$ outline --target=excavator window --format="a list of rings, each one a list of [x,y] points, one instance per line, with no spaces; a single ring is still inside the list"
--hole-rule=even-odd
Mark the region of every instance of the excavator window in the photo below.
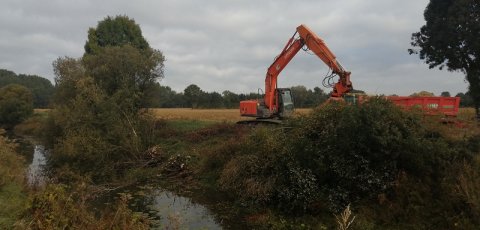
[[[290,91],[283,91],[282,94],[283,104],[285,105],[289,104],[293,104],[292,96],[291,95]]]
[[[287,117],[291,115],[293,113],[294,109],[294,105],[292,95],[290,89],[278,89],[278,91],[280,95],[280,102],[279,111],[281,115],[281,117]]]

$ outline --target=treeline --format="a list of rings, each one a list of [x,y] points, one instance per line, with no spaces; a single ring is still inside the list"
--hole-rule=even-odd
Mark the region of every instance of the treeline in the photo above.
[[[203,90],[198,86],[194,84],[189,85],[181,92],[177,92],[168,86],[162,86],[158,82],[145,90],[147,100],[143,103],[146,107],[155,108],[239,108],[239,102],[243,100],[258,99],[264,96],[257,93],[236,93],[226,90],[221,93],[215,92],[208,92]],[[48,79],[35,75],[16,74],[12,71],[4,69],[0,69],[0,88],[4,87],[11,84],[16,84],[24,86],[31,91],[33,98],[33,104],[34,108],[46,108],[51,106],[52,95],[58,90],[58,86],[54,86]],[[323,90],[318,87],[313,89],[308,89],[304,86],[295,86],[291,88],[294,97],[296,107],[301,108],[313,107],[325,101],[329,97]]]
[[[158,108],[238,108],[241,100],[260,99],[264,96],[257,93],[251,93],[247,94],[241,93],[239,94],[226,90],[221,93],[215,92],[207,92],[201,89],[198,85],[192,84],[186,87],[183,92],[177,92],[166,86],[162,86],[157,83],[149,93],[150,97],[149,107]],[[328,99],[328,95],[322,90],[318,86],[313,89],[308,89],[304,86],[295,86],[291,88],[295,102],[295,106],[299,108],[304,108],[313,107],[320,104]]]
[[[217,92],[208,92],[203,90],[198,86],[194,84],[189,85],[181,92],[177,92],[170,87],[161,85],[158,82],[145,89],[146,101],[142,103],[145,107],[154,108],[193,108],[197,109],[208,108],[238,108],[239,102],[243,100],[259,99],[264,96],[257,93],[236,93],[226,90],[221,93]],[[45,108],[50,107],[52,96],[58,88],[51,83],[48,79],[35,75],[16,74],[12,71],[4,69],[0,69],[0,88],[12,84],[22,85],[31,91],[33,98],[33,104],[34,108]],[[315,87],[312,89],[308,89],[304,86],[300,85],[291,87],[292,92],[295,102],[296,108],[311,108],[323,103],[328,98],[328,94],[319,87]],[[461,92],[454,95],[461,98],[461,107],[474,107],[474,102],[470,92]],[[433,93],[423,91],[421,92],[412,94],[411,96],[434,96]],[[440,96],[450,97],[452,95],[447,91],[443,91]]]
[[[474,107],[474,101],[470,91],[468,91],[465,93],[461,92],[456,94],[455,97],[460,97],[460,107]],[[430,92],[425,91],[422,91],[411,94],[410,96],[435,96],[435,94]],[[442,97],[450,97],[452,96],[449,91],[444,91],[439,95]]]
[[[0,89],[10,84],[16,84],[21,85],[25,87],[31,91],[33,98],[33,106],[36,108],[44,108],[48,107],[51,98],[55,90],[54,86],[52,84],[49,80],[36,75],[32,75],[18,74],[18,75],[12,71],[4,69],[0,69]]]

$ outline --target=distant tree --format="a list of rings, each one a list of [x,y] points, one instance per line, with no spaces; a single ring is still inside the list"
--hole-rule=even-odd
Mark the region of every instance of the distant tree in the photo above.
[[[193,84],[191,84],[184,89],[184,95],[189,107],[193,108],[198,108],[203,92],[197,85]]]
[[[0,69],[0,79],[3,79],[9,77],[15,77],[16,75],[16,73],[12,71],[4,69]]]
[[[300,108],[304,108],[309,106],[313,104],[313,93],[310,89],[310,91],[304,86],[298,85],[300,86],[296,86],[290,87],[294,100],[295,107]]]
[[[443,97],[451,97],[450,93],[451,92],[445,91],[443,92],[442,92],[440,96]]]
[[[469,90],[473,98],[477,114],[480,118],[479,112],[480,102],[480,44],[479,40],[480,32],[480,4],[478,0],[431,0],[424,13],[424,17],[426,21],[426,25],[422,26],[419,32],[412,34],[412,41],[411,46],[420,48],[417,50],[409,49],[410,54],[419,54],[420,59],[425,60],[431,69],[437,67],[441,69],[446,66],[449,71],[460,71],[464,73],[469,84]]]
[[[473,107],[474,105],[473,99],[471,97],[469,92],[465,93],[459,93],[454,97],[460,97],[460,106],[463,107]]]
[[[257,93],[253,93],[245,94],[242,93],[238,95],[239,99],[239,101],[248,100],[253,100],[263,98],[263,95],[261,95]]]
[[[7,128],[11,127],[19,123],[28,117],[33,113],[33,98],[32,94],[29,89],[23,86],[16,84],[11,84],[0,88],[0,125],[1,125]]]
[[[225,107],[230,108],[237,108],[239,107],[239,103],[240,99],[239,100],[239,95],[236,94],[230,91],[226,90],[222,92],[222,95],[224,102]]]
[[[55,89],[51,82],[47,79],[36,75],[30,75],[20,74],[18,75],[11,71],[3,69],[0,69],[0,88],[10,84],[16,84],[24,86],[29,89],[32,93],[33,97],[33,104],[35,108],[45,108],[49,106],[50,101]]]
[[[425,91],[419,91],[421,92],[414,93],[409,96],[416,97],[427,97],[434,96],[434,93],[429,92]]]
[[[182,92],[178,93],[177,92],[172,90],[171,93],[171,97],[169,101],[162,106],[162,107],[167,108],[183,108],[187,107],[187,104],[186,99],[183,93]]]
[[[224,105],[222,95],[217,92],[211,92],[203,94],[205,99],[206,99],[202,105],[202,107],[207,108],[224,108]]]
[[[320,105],[325,102],[328,98],[329,97],[322,89],[318,87],[314,87],[313,91],[314,95],[314,106],[316,106]]]
[[[315,87],[312,92],[312,90],[300,85],[301,86],[297,86],[291,87],[292,92],[294,99],[295,107],[300,108],[308,108],[315,107],[322,104],[322,103],[328,99],[328,95],[321,89],[319,87]]]

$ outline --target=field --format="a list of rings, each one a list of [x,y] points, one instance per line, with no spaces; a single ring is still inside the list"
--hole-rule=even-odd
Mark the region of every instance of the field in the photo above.
[[[155,108],[151,110],[157,118],[168,120],[197,120],[201,121],[224,122],[236,122],[236,121],[252,119],[247,117],[241,117],[238,109],[201,109],[179,108]],[[458,116],[458,119],[462,121],[474,121],[475,112],[473,108],[460,108]],[[295,112],[297,114],[305,114],[312,110],[310,109],[296,109]],[[35,113],[44,115],[50,110],[48,109],[35,109]]]
[[[157,118],[168,120],[195,120],[204,121],[227,122],[236,122],[236,121],[252,119],[247,117],[241,117],[238,109],[200,109],[178,108],[164,108],[160,109],[151,109]],[[296,113],[302,114],[303,113],[307,113],[311,109],[297,109]]]

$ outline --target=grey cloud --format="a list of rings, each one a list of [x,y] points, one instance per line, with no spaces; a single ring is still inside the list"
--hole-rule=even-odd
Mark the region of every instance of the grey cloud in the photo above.
[[[317,0],[301,1],[271,0],[261,1],[253,0],[207,1],[185,0],[153,0],[131,1],[124,0],[86,1],[7,0],[2,2],[0,10],[0,68],[6,68],[19,73],[38,74],[53,80],[52,61],[61,56],[78,57],[82,55],[88,29],[107,16],[126,15],[136,20],[151,46],[162,51],[166,57],[166,77],[161,83],[180,91],[190,84],[196,84],[208,91],[252,92],[263,87],[265,72],[275,56],[279,53],[299,24],[305,23],[322,37],[346,68],[351,71],[355,87],[371,93],[406,94],[421,90],[439,92],[447,90],[453,93],[467,90],[461,74],[429,69],[418,57],[408,55],[410,34],[418,30],[423,23],[423,11],[429,0],[406,0],[400,4],[393,0]],[[310,88],[321,85],[321,81],[328,69],[319,59],[301,51],[281,75],[279,81],[280,86],[305,85]]]

